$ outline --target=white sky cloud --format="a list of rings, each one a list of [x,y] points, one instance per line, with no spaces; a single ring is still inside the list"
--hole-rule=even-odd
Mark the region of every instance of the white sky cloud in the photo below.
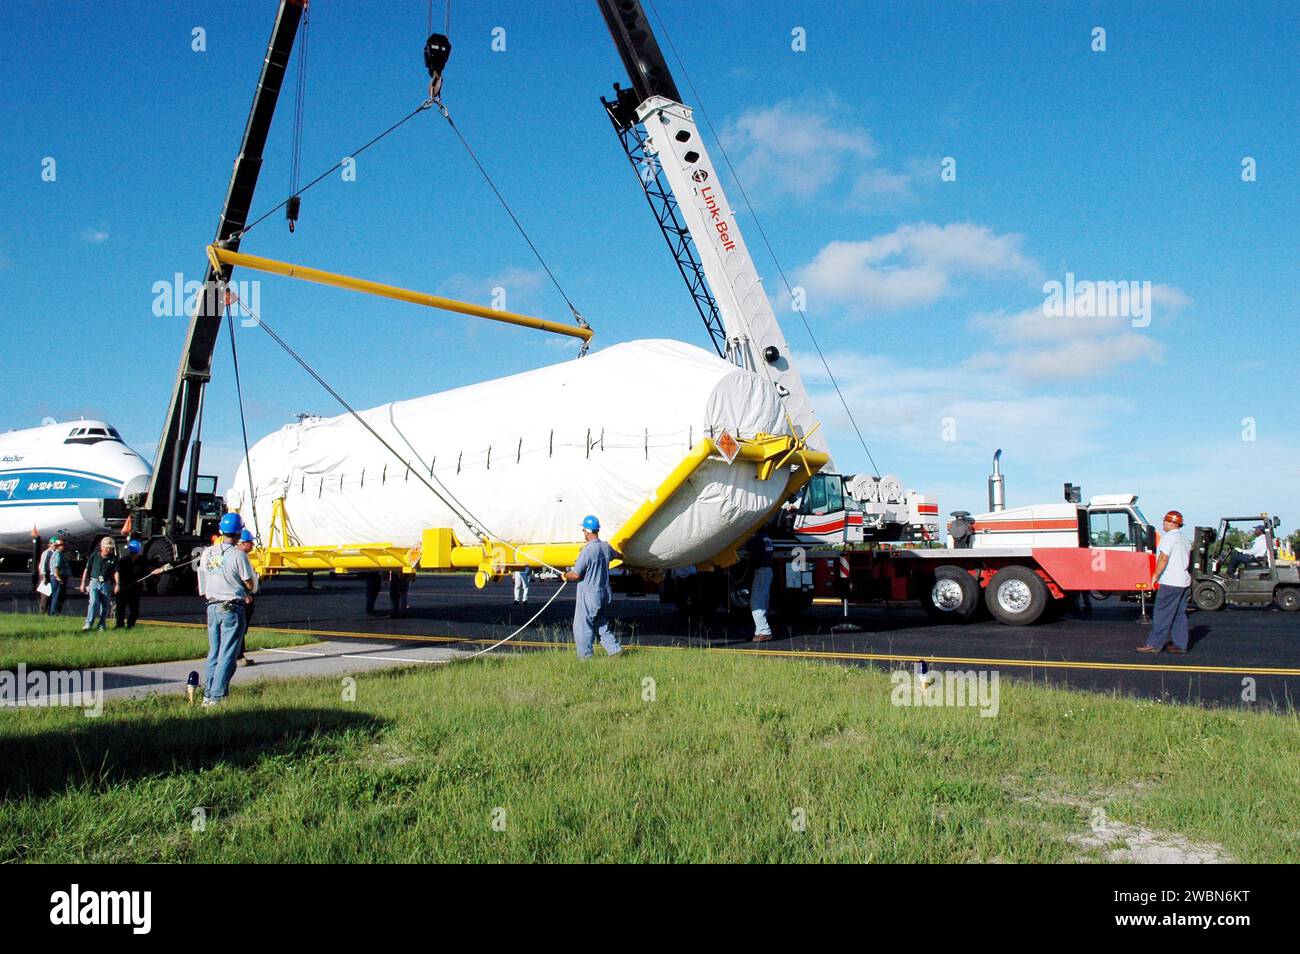
[[[90,228],[84,228],[81,234],[82,240],[93,244],[99,244],[108,240],[110,236],[108,232]]]
[[[733,156],[740,180],[751,190],[760,189],[769,194],[783,193],[807,198],[832,183],[846,167],[875,159],[879,151],[870,134],[863,128],[850,125],[836,126],[828,108],[787,101],[744,112],[721,132],[721,138]]]
[[[1151,286],[1152,314],[1139,319],[1127,317],[1076,317],[1047,315],[1041,305],[1015,313],[980,313],[968,323],[982,343],[967,363],[972,368],[1004,371],[1023,379],[1076,379],[1103,376],[1135,362],[1163,362],[1166,349],[1159,336],[1163,328],[1190,299],[1180,288],[1164,285]]]
[[[841,306],[854,313],[894,310],[928,304],[948,294],[958,277],[1037,272],[1037,265],[1021,252],[1021,235],[995,233],[990,228],[972,223],[955,223],[942,226],[923,222],[902,225],[890,233],[859,241],[834,241],[823,247],[811,261],[796,271],[796,281],[806,289],[810,307]]]

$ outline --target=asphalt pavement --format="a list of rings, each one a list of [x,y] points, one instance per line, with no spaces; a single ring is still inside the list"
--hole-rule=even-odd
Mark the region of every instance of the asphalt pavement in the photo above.
[[[686,618],[656,597],[616,597],[613,614],[624,643],[657,651],[668,648],[746,652],[894,668],[923,658],[936,668],[997,669],[1002,677],[1066,687],[1209,705],[1293,707],[1300,698],[1300,616],[1271,609],[1233,609],[1189,614],[1193,649],[1186,655],[1142,655],[1133,651],[1147,636],[1136,605],[1113,598],[1095,603],[1091,616],[1071,614],[1055,622],[1012,628],[988,620],[965,625],[932,625],[916,606],[843,610],[838,606],[816,606],[796,621],[775,620],[773,642],[753,645],[748,620],[719,614],[705,618]],[[400,620],[365,615],[363,585],[358,579],[318,576],[309,589],[301,576],[268,581],[258,601],[255,626],[309,630],[331,641],[330,655],[401,655],[400,646],[476,651],[517,631],[553,596],[559,583],[534,583],[528,607],[513,606],[509,581],[477,591],[468,576],[423,576],[411,583],[409,614]],[[573,608],[572,589],[568,589],[499,651],[531,651],[568,642]],[[197,597],[145,597],[142,618],[165,623],[200,623],[203,609]],[[0,574],[0,610],[24,609],[32,604],[27,575]],[[66,612],[84,612],[84,597],[73,598]],[[387,611],[387,593],[382,593],[378,608]],[[311,670],[310,661],[301,656],[304,673]],[[356,653],[336,653],[351,644]]]

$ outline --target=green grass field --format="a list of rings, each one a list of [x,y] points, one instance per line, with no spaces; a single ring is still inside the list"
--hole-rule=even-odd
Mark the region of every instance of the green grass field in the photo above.
[[[157,626],[141,624],[130,630],[113,630],[111,620],[106,631],[81,632],[83,621],[79,616],[46,617],[35,613],[0,613],[0,670],[15,670],[20,663],[30,669],[77,669],[194,659],[207,656],[208,644],[206,631],[198,628]],[[298,633],[258,631],[249,637],[250,648],[291,646],[315,641]]]
[[[101,719],[56,709],[0,710],[0,860],[233,862],[636,861],[1052,862],[1105,859],[1128,842],[1202,846],[1216,857],[1243,861],[1300,862],[1300,833],[1293,806],[1300,781],[1300,722],[1295,713],[1207,710],[1001,682],[1000,715],[985,719],[973,708],[909,708],[892,706],[890,676],[878,671],[695,651],[635,651],[582,664],[566,652],[545,652],[357,676],[353,702],[338,679],[277,682],[242,688],[226,708],[205,712],[171,696],[109,705]],[[1113,834],[1108,845],[1088,840],[1099,828]]]

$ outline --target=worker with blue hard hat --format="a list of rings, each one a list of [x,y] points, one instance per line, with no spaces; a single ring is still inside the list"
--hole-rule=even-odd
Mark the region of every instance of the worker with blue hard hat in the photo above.
[[[623,651],[608,623],[608,609],[613,597],[609,576],[609,564],[616,556],[616,552],[611,545],[599,538],[600,522],[595,515],[587,515],[581,525],[585,542],[572,571],[562,574],[562,579],[577,583],[573,631],[578,658],[592,658],[597,635],[608,655],[615,656]]]
[[[244,617],[239,636],[239,650],[237,658],[237,665],[242,668],[252,664],[254,660],[246,656],[246,639],[248,630],[252,623],[255,606],[255,596],[260,588],[260,579],[254,570],[253,585],[245,607]],[[246,554],[250,554],[256,545],[254,534],[246,527],[241,531],[238,547]]]
[[[220,704],[225,699],[237,662],[247,606],[251,601],[256,579],[248,554],[238,545],[244,525],[239,513],[227,513],[220,518],[219,527],[222,538],[201,552],[198,568],[198,591],[206,599],[209,646],[205,675],[204,708]]]
[[[137,539],[129,539],[119,560],[117,573],[119,582],[119,589],[116,597],[114,615],[115,620],[114,629],[133,628],[139,616],[139,608],[145,579],[148,575],[141,541]]]

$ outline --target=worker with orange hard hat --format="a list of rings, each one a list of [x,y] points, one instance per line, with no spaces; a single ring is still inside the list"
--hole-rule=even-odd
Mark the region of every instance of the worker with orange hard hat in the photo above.
[[[1186,653],[1189,648],[1189,633],[1186,615],[1187,594],[1191,584],[1189,568],[1191,550],[1189,540],[1180,532],[1184,522],[1183,515],[1178,510],[1170,510],[1164,515],[1163,526],[1164,533],[1157,548],[1157,560],[1151,583],[1157,590],[1151,634],[1145,644],[1136,650],[1143,653],[1158,653],[1167,648],[1170,653]]]

